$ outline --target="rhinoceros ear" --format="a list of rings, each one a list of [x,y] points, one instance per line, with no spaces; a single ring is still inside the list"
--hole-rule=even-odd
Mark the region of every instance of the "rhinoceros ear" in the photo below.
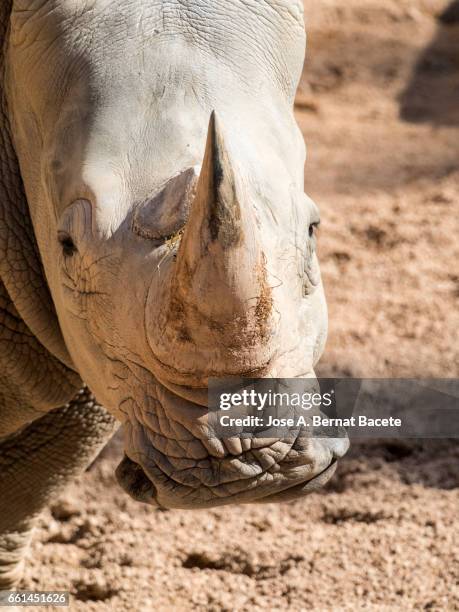
[[[4,83],[5,63],[5,53],[8,42],[9,19],[12,2],[3,0],[0,4],[0,299],[0,366],[3,373],[21,365],[13,362],[21,361],[23,368],[31,355],[35,356],[35,364],[31,366],[31,377],[35,391],[28,396],[36,406],[45,404],[47,392],[40,392],[41,378],[46,379],[49,387],[50,374],[58,373],[54,386],[58,385],[64,376],[63,386],[66,390],[65,396],[72,397],[79,383],[76,375],[70,371],[71,359],[66,348],[44,273],[33,230],[18,163],[12,143]],[[66,397],[49,398],[49,402],[58,406],[67,401]],[[8,352],[11,360],[5,365],[2,356]]]

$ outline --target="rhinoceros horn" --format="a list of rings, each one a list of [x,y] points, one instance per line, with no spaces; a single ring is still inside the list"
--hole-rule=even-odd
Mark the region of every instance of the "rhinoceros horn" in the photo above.
[[[239,334],[250,328],[264,326],[270,316],[271,306],[270,290],[267,286],[265,260],[260,244],[253,208],[244,193],[241,177],[237,171],[225,143],[220,123],[214,112],[210,119],[205,152],[202,167],[190,213],[177,255],[175,286],[180,301],[195,338],[200,335],[193,322],[203,331],[202,326],[213,329],[213,344],[218,331],[221,335],[232,334],[236,328]]]

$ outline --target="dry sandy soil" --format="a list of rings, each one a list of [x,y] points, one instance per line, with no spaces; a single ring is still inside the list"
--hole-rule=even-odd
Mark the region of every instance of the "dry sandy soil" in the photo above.
[[[385,376],[458,376],[459,290],[459,6],[452,7],[447,20],[438,18],[449,4],[441,0],[311,0],[306,3],[310,50],[297,101],[298,119],[309,147],[305,188],[320,204],[323,220],[320,238],[320,253],[330,309],[330,340],[319,371],[324,375]],[[71,590],[74,610],[459,610],[459,501],[458,446],[456,441],[385,441],[356,443],[328,488],[293,504],[231,507],[202,512],[159,511],[131,502],[115,483],[113,472],[121,453],[120,443],[115,441],[87,472],[41,520],[30,553],[24,587]]]

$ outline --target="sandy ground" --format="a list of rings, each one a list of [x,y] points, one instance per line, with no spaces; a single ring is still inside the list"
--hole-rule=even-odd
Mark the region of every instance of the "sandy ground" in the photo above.
[[[321,207],[323,221],[319,246],[330,311],[330,340],[319,370],[322,375],[388,376],[458,376],[459,218],[459,8],[455,3],[447,26],[438,18],[449,4],[443,0],[323,0],[307,3],[309,54],[297,101],[298,119],[310,149],[305,186]],[[90,469],[41,520],[30,552],[24,587],[71,590],[74,610],[459,610],[459,504],[458,443],[453,441],[396,442],[387,440],[355,444],[327,490],[288,505],[242,506],[206,511],[156,511],[131,501],[116,485],[113,472],[122,451],[116,440]]]

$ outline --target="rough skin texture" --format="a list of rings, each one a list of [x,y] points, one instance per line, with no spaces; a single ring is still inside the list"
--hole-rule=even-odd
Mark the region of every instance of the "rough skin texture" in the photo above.
[[[88,391],[84,390],[68,405],[50,412],[0,444],[0,588],[9,588],[16,584],[22,573],[22,559],[37,517],[50,500],[89,465],[114,431],[114,420],[94,399]]]
[[[221,439],[213,434],[207,418],[207,386],[210,377],[303,377],[316,387],[314,368],[322,352],[327,332],[327,311],[315,248],[319,211],[304,191],[305,145],[294,117],[293,102],[304,59],[305,37],[302,6],[298,0],[183,0],[88,2],[14,0],[5,53],[3,149],[6,160],[2,236],[4,253],[2,273],[7,311],[4,326],[7,344],[25,347],[25,358],[9,358],[8,384],[19,387],[30,410],[48,410],[68,400],[81,385],[77,373],[98,399],[124,425],[126,461],[118,472],[122,486],[129,494],[138,496],[140,475],[143,501],[166,508],[199,508],[238,502],[277,501],[304,494],[331,477],[349,442],[343,437],[313,437],[311,428],[266,440]],[[40,349],[41,358],[27,361],[27,352]],[[26,327],[15,330],[20,318]]]
[[[56,488],[84,467],[112,429],[111,418],[92,422],[91,417],[104,411],[89,400],[73,399],[84,383],[124,426],[126,460],[119,473],[127,493],[139,493],[138,474],[143,473],[143,501],[163,507],[195,508],[240,502],[277,501],[305,494],[330,478],[348,445],[347,438],[315,438],[306,430],[278,440],[222,440],[208,435],[206,390],[210,376],[312,377],[326,338],[326,308],[315,249],[315,231],[319,221],[317,207],[303,192],[305,146],[294,117],[293,101],[304,57],[305,35],[299,0],[223,0],[217,5],[209,0],[179,0],[73,3],[66,0],[4,2],[1,9],[0,114],[0,434],[7,464],[12,456],[11,468],[3,471],[6,506],[3,512],[4,583],[16,579],[31,523]],[[258,113],[259,91],[266,91],[266,112]],[[148,211],[151,205],[163,208],[154,220]],[[30,445],[26,461],[14,458]],[[48,456],[56,458],[57,466],[45,467]],[[42,442],[43,422],[51,437]],[[194,182],[182,189],[198,167]],[[259,146],[271,152],[260,159]],[[69,416],[74,407],[77,424]]]
[[[0,588],[11,588],[21,576],[24,555],[36,517],[58,491],[86,468],[114,431],[115,421],[94,399],[87,391],[77,392],[82,386],[80,377],[66,365],[70,360],[61,335],[45,279],[33,232],[16,157],[11,142],[3,85],[3,45],[11,3],[5,1],[0,8],[0,502]]]
[[[63,363],[70,362],[59,327],[36,244],[17,159],[12,145],[4,85],[4,54],[0,51],[0,346],[0,397],[2,401],[0,408],[0,436],[13,432],[17,427],[37,416],[36,411],[45,412],[70,400],[82,385],[78,375]],[[5,47],[10,2],[5,2],[0,9],[0,46]]]

